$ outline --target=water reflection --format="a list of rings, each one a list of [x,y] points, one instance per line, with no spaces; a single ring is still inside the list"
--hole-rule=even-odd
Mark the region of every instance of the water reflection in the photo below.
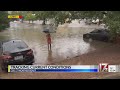
[[[52,64],[50,63],[53,62],[52,50],[49,50],[48,53],[48,57],[47,61],[48,59],[48,64]]]
[[[74,37],[76,38],[68,38],[70,37],[66,38],[55,39],[53,44],[54,48],[53,50],[56,52],[52,52],[55,54],[53,54],[54,56],[52,57],[58,57],[62,59],[68,58],[69,56],[69,58],[83,54],[89,52],[90,51],[89,47],[90,49],[90,44],[89,43],[85,43],[82,39],[78,38]]]

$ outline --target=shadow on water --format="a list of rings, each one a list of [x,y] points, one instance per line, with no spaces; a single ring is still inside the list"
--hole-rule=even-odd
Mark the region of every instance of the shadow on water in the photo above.
[[[53,50],[48,50],[48,64],[51,64],[52,60],[53,60],[52,51]]]

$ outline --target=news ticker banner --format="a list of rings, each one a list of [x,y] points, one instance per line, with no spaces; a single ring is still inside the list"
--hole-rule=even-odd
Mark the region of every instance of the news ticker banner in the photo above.
[[[8,15],[8,18],[20,18],[20,19],[24,17],[20,15]]]
[[[98,72],[98,67],[95,65],[8,65],[8,72]]]
[[[109,65],[105,63],[101,63],[103,64],[95,65],[8,65],[8,72],[120,72],[120,65]]]

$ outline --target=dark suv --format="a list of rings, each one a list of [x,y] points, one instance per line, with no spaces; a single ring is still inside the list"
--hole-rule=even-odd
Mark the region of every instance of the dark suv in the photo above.
[[[95,29],[95,30],[89,33],[83,34],[83,38],[84,40],[87,39],[97,40],[101,41],[105,41],[106,42],[110,40],[110,35],[109,30],[105,29]]]
[[[8,65],[30,65],[34,63],[34,57],[32,49],[29,48],[24,41],[20,40],[6,40],[8,41],[4,41],[0,43],[1,44],[0,47],[1,54],[0,52],[2,63],[2,69],[4,70],[8,68]]]

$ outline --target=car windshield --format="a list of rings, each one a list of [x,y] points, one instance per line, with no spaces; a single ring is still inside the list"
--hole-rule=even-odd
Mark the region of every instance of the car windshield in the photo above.
[[[95,33],[106,32],[110,32],[106,29],[97,29],[91,32],[89,33]]]
[[[95,30],[91,32],[89,33],[97,33],[98,31],[99,30]]]
[[[28,46],[23,42],[19,40],[15,41],[11,41],[3,43],[3,51],[5,52],[9,52],[14,50],[18,50],[27,48]]]

